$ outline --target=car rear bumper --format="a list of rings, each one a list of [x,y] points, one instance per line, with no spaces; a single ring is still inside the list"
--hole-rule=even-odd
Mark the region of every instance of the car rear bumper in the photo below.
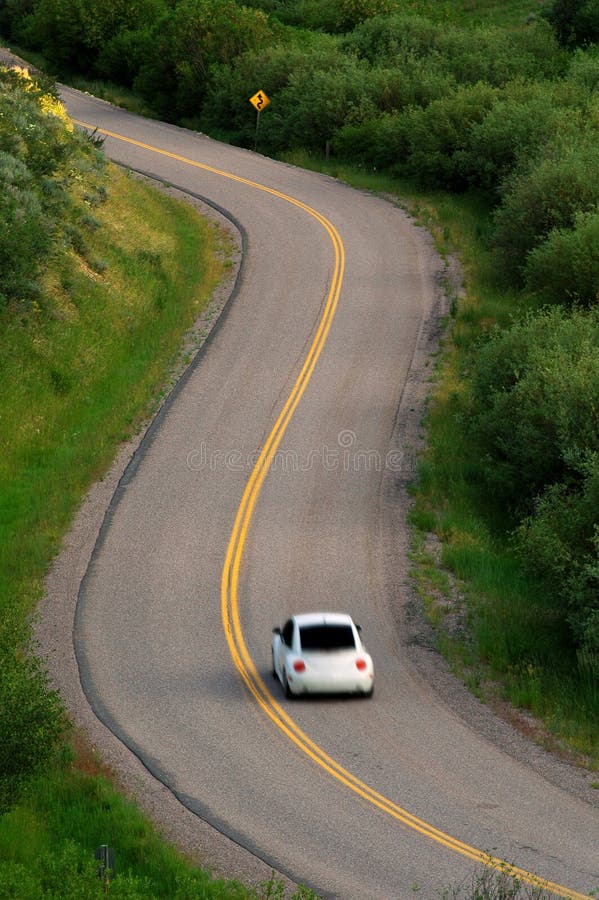
[[[295,694],[337,694],[341,693],[354,694],[371,694],[373,687],[373,676],[369,673],[338,677],[326,677],[315,675],[299,675],[295,673],[288,676],[289,689]]]

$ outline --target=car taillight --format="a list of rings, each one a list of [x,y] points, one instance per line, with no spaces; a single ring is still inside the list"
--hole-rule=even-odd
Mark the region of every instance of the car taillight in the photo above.
[[[363,659],[359,659],[357,660],[356,661],[356,666],[358,670],[362,671],[366,670],[367,666],[367,662]]]
[[[293,664],[293,668],[295,672],[299,673],[304,672],[306,668],[305,664],[303,660],[296,660]]]

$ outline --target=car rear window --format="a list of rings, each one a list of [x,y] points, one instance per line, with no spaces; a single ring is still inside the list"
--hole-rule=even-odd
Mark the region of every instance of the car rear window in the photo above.
[[[312,626],[305,626],[300,628],[300,642],[302,650],[326,651],[340,649],[350,649],[355,648],[355,642],[352,628],[348,625],[316,625]]]

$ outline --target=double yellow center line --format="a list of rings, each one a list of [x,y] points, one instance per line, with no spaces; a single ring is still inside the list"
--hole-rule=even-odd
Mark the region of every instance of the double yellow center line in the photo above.
[[[221,615],[226,638],[235,666],[251,694],[268,717],[299,749],[332,777],[366,801],[402,824],[456,853],[521,881],[569,900],[588,900],[588,896],[546,880],[475,848],[441,831],[413,815],[360,780],[329,756],[300,729],[275,699],[260,676],[246,647],[240,622],[238,591],[240,570],[246,539],[259,493],[274,456],[311,377],[330,330],[339,299],[345,267],[345,253],[343,243],[335,226],[320,213],[298,200],[274,189],[233,174],[101,128],[96,128],[98,133],[250,187],[279,198],[303,210],[320,224],[329,236],[334,251],[334,264],[332,280],[316,333],[296,381],[275,423],[262,448],[245,488],[238,508],[223,567],[221,579]],[[94,130],[94,126],[75,121],[81,127]]]

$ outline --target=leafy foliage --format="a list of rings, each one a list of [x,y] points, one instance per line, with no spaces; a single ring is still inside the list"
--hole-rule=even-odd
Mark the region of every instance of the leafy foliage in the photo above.
[[[39,771],[56,757],[60,748],[65,728],[62,702],[57,693],[48,689],[48,678],[37,657],[32,653],[23,649],[28,645],[28,636],[17,609],[4,610],[0,626],[0,813],[14,802],[22,785],[27,778]]]
[[[89,141],[73,131],[60,104],[54,95],[22,73],[0,68],[0,308],[13,301],[30,302],[38,296],[37,279],[45,260],[57,240],[81,240],[81,230],[77,224],[80,214],[72,201],[71,189],[85,171],[101,168],[100,158]]]
[[[594,654],[599,654],[599,524],[596,519],[599,506],[599,454],[594,452],[587,455],[578,465],[577,477],[566,482],[550,485],[538,499],[533,514],[524,519],[517,532],[519,553],[526,569],[549,586],[554,596],[562,598],[565,613],[577,645]]]
[[[119,32],[136,29],[138,22],[154,23],[165,10],[165,0],[107,0],[100,3],[89,3],[84,0],[36,0],[31,13],[12,26],[16,36],[44,53],[49,62],[61,71],[76,70],[82,72],[92,72],[98,55],[105,44]]]
[[[495,241],[504,270],[517,278],[525,267],[527,255],[544,241],[556,229],[571,229],[574,225],[577,214],[593,212],[599,202],[599,146],[597,127],[586,128],[583,120],[578,119],[578,128],[570,129],[552,141],[538,161],[529,159],[506,178],[502,187],[502,201],[495,215]]]
[[[599,41],[599,6],[595,0],[553,0],[552,4],[542,12],[545,17],[553,27],[561,44],[565,46],[581,46],[594,43]]]
[[[432,101],[426,108],[412,108],[401,118],[400,127],[405,135],[407,150],[406,170],[417,177],[421,183],[436,187],[442,187],[459,191],[467,186],[460,168],[460,153],[467,146],[469,131],[475,124],[482,122],[487,111],[492,108],[496,95],[496,89],[483,81],[472,85],[462,86],[445,98]]]
[[[261,11],[240,6],[232,0],[181,0],[168,17],[160,22],[151,32],[154,43],[154,53],[146,57],[133,81],[135,88],[168,120],[199,115],[210,80],[210,72],[213,66],[230,66],[245,52],[264,46],[272,40],[273,29],[266,15]]]
[[[576,212],[571,228],[557,228],[552,230],[544,241],[528,254],[524,269],[526,285],[530,291],[538,293],[548,302],[559,303],[566,301],[583,305],[599,304],[599,209],[588,213]]]
[[[455,163],[462,176],[463,182],[482,190],[497,199],[503,183],[510,174],[531,159],[538,159],[557,131],[561,119],[567,114],[555,103],[554,92],[549,83],[517,81],[508,84],[497,94],[494,102],[479,121],[473,121]]]
[[[561,307],[535,315],[505,330],[496,330],[480,351],[474,375],[469,430],[481,453],[480,475],[487,483],[491,492],[512,511],[520,525],[517,533],[520,551],[528,566],[547,584],[571,626],[573,640],[599,651],[596,641],[599,606],[597,555],[597,512],[599,501],[599,306],[590,311],[566,313]]]

